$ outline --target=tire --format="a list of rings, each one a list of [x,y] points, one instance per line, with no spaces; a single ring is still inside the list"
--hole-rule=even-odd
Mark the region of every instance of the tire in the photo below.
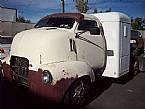
[[[131,55],[130,58],[130,65],[129,74],[132,78],[139,73],[139,61],[137,56]]]
[[[80,78],[79,78],[73,83],[72,84],[66,93],[63,100],[63,106],[65,107],[69,107],[70,109],[70,105],[72,108],[78,108],[83,107],[88,104],[89,93],[90,93],[91,88],[91,84],[90,77],[89,76],[85,76]]]

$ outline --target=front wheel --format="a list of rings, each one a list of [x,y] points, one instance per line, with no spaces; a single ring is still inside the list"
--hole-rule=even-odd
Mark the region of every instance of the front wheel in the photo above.
[[[85,76],[85,77],[78,78],[70,87],[66,93],[63,101],[63,105],[67,106],[76,107],[83,107],[88,104],[87,101],[88,101],[88,97],[90,92],[90,86],[91,88],[90,84],[91,86],[90,78],[89,76]]]

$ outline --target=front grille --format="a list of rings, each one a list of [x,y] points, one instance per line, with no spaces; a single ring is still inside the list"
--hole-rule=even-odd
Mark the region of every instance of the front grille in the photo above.
[[[22,84],[26,86],[28,86],[28,78],[29,64],[29,60],[26,58],[14,56],[12,56],[11,59],[10,64],[11,68],[11,72],[12,80],[18,83]]]

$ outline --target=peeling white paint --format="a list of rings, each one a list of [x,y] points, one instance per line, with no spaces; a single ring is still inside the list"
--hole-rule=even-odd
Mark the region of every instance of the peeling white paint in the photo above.
[[[89,65],[84,62],[76,61],[72,61],[70,62],[63,62],[59,63],[47,64],[40,66],[40,69],[45,70],[49,70],[51,73],[54,80],[54,82],[53,80],[54,84],[58,81],[62,79],[62,78],[66,79],[67,78],[76,78],[77,75],[78,77],[78,78],[85,75],[90,75],[92,83],[94,80],[95,82],[94,73],[92,69]]]

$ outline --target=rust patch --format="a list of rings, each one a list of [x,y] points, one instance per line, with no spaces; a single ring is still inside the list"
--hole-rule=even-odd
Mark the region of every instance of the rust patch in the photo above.
[[[62,71],[64,76],[66,76],[70,74],[64,70]]]
[[[28,86],[30,90],[31,91],[39,96],[43,97],[47,99],[52,102],[59,103],[62,99],[64,95],[68,88],[71,84],[77,77],[76,75],[76,78],[62,78],[61,80],[57,81],[55,85],[48,84],[44,84],[42,81],[42,71],[43,73],[42,69],[37,70],[39,71],[35,71],[29,70],[28,77]],[[12,80],[10,68],[10,65],[9,65],[5,63],[3,63],[4,78],[5,78],[11,81]]]
[[[48,98],[48,100],[50,100],[54,102],[60,102],[62,99],[66,91],[70,85],[75,79],[76,78],[65,78],[67,79],[62,78],[61,80],[57,81],[58,82],[54,85],[48,84],[44,84],[42,81],[42,70],[40,69],[39,68],[38,72],[33,71],[29,71],[29,81],[30,89],[34,92],[41,96]]]

